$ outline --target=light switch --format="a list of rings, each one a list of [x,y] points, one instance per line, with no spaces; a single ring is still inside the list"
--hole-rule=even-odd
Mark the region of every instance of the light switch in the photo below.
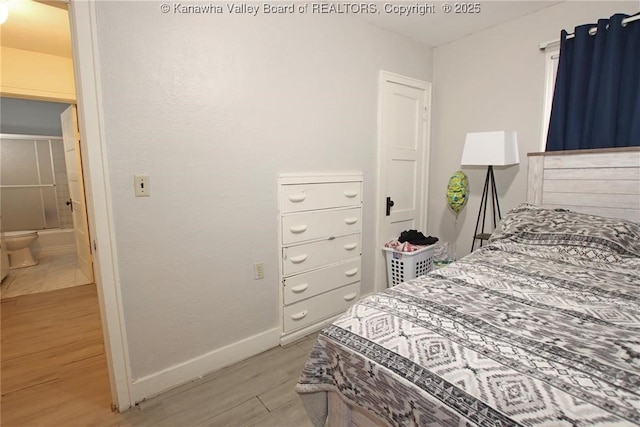
[[[146,197],[150,196],[150,180],[149,175],[145,174],[134,174],[134,179],[135,197]]]

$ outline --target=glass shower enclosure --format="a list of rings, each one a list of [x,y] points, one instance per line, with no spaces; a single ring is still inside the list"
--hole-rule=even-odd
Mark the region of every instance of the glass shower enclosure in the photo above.
[[[62,137],[35,136],[0,134],[0,211],[3,231],[36,230],[73,227],[70,210],[66,203],[69,198],[69,193],[64,160],[64,150]]]

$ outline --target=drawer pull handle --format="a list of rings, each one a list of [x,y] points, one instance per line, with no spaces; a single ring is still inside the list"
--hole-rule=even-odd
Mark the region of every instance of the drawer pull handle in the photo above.
[[[350,225],[355,224],[358,220],[358,218],[357,217],[353,217],[351,218],[345,218],[344,222],[348,225]]]
[[[292,263],[297,264],[304,262],[307,258],[307,254],[303,254],[295,257],[291,257],[290,259]]]
[[[356,191],[344,191],[344,193],[345,197],[350,198],[356,197],[358,194],[358,192]]]
[[[346,295],[343,297],[345,301],[350,301],[354,299],[357,295],[357,293],[356,292]]]
[[[291,290],[294,293],[300,293],[304,291],[308,288],[308,283],[305,283],[300,285],[292,287]]]
[[[288,197],[290,201],[295,203],[304,201],[306,198],[306,194],[302,193],[301,194],[297,194],[289,195],[289,197]]]
[[[306,310],[292,315],[290,316],[292,320],[300,320],[307,316],[308,311]]]
[[[306,225],[301,225],[297,226],[291,226],[289,229],[291,233],[297,234],[302,233],[305,231],[306,231],[307,227]]]
[[[358,246],[357,243],[352,243],[344,245],[344,249],[349,251],[354,249]]]
[[[351,277],[357,274],[358,270],[358,268],[354,268],[352,269],[344,272],[344,273],[346,276]]]

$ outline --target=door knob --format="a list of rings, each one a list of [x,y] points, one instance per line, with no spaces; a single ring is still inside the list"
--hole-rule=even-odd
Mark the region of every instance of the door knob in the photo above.
[[[394,205],[393,199],[392,201],[390,197],[387,197],[386,200],[386,216],[390,216],[391,211],[391,207],[395,206]]]
[[[66,201],[66,205],[69,206],[70,206],[71,211],[73,212],[73,206],[72,199],[70,199]]]

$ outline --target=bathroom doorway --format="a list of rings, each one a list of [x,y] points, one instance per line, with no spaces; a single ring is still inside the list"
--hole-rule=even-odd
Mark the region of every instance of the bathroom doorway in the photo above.
[[[86,225],[84,203],[76,203],[74,213],[70,199],[78,199],[78,175],[73,150],[65,150],[62,136],[45,136],[2,133],[0,137],[0,192],[3,242],[8,244],[12,237],[37,233],[35,240],[27,249],[37,261],[36,265],[26,266],[15,263],[16,252],[8,253],[9,265],[3,267],[3,279],[0,285],[0,294],[3,299],[83,285],[93,282],[88,235],[84,241],[75,238],[74,230]],[[59,104],[7,99],[3,97],[1,101],[3,109],[3,120],[0,130],[21,131],[35,130],[23,128],[12,117],[17,113],[22,117],[31,116],[36,123],[39,117],[18,107],[39,107],[55,119],[61,106],[66,104]],[[58,124],[42,133],[61,134],[60,125]],[[72,155],[65,161],[65,153],[70,151]],[[6,246],[3,246],[3,255],[7,255]],[[77,254],[86,254],[84,260]],[[46,125],[46,120],[42,120],[41,126]]]
[[[50,263],[46,262],[50,257],[36,248],[37,266],[9,271],[27,275],[27,269],[39,268],[50,273],[40,278],[40,283],[67,285],[73,286],[63,289],[38,288],[41,292],[28,295],[2,297],[2,333],[14,323],[24,331],[23,326],[37,324],[46,326],[27,333],[29,340],[17,340],[2,348],[2,402],[3,423],[11,424],[10,420],[17,420],[16,416],[47,416],[32,405],[36,402],[52,410],[73,413],[80,408],[98,409],[94,406],[99,402],[100,410],[111,411],[113,399],[107,364],[98,291],[95,281],[85,275],[77,266],[75,234],[72,226],[60,234],[47,229],[39,233],[40,244],[53,240],[58,250],[63,246],[67,253]],[[55,103],[61,104],[62,108],[52,115],[52,122],[61,127],[60,113],[76,102],[74,66],[72,56],[68,1],[42,2],[26,0],[9,3],[9,17],[2,27],[1,46],[3,59],[3,78],[0,84],[0,100],[4,103],[21,103],[30,105],[25,109],[32,112]],[[45,122],[26,120],[24,114],[17,114],[16,124],[33,127],[26,131],[11,130],[10,132],[52,136],[52,132],[41,129]],[[90,343],[86,342],[88,335],[78,330],[72,320],[86,324],[87,315],[92,319]],[[60,371],[71,367],[81,380],[67,380],[59,375]],[[10,109],[2,108],[2,125],[7,126]],[[65,259],[77,267],[70,273]],[[64,356],[73,357],[73,363],[63,363]],[[72,218],[71,203],[63,206]],[[22,420],[13,425],[23,425],[36,422]],[[79,315],[76,307],[79,302],[85,314]],[[85,378],[91,378],[91,387],[86,386]],[[62,131],[54,134],[62,142]],[[62,186],[67,176],[56,181]],[[86,224],[87,215],[84,211],[81,216]],[[61,311],[70,315],[66,317],[57,315]],[[51,326],[54,318],[59,324]],[[73,249],[68,245],[70,236]],[[20,334],[7,333],[20,338]],[[38,373],[33,375],[24,375],[29,372]],[[87,298],[80,301],[78,295]],[[55,349],[56,357],[50,356]]]
[[[19,269],[10,269],[0,288],[4,297],[52,290],[67,286],[93,282],[91,269],[84,268],[77,272],[77,245],[75,241],[72,206],[66,170],[61,121],[61,113],[76,101],[75,84],[70,25],[66,2],[42,2],[27,0],[19,2],[9,2],[8,18],[1,26],[2,36],[0,43],[3,60],[3,77],[0,83],[0,133],[20,136],[4,143],[0,181],[2,204],[0,231],[37,231],[38,237],[29,247],[39,262],[36,266]],[[85,253],[89,250],[88,238],[86,244]],[[86,223],[86,211],[81,221]]]

